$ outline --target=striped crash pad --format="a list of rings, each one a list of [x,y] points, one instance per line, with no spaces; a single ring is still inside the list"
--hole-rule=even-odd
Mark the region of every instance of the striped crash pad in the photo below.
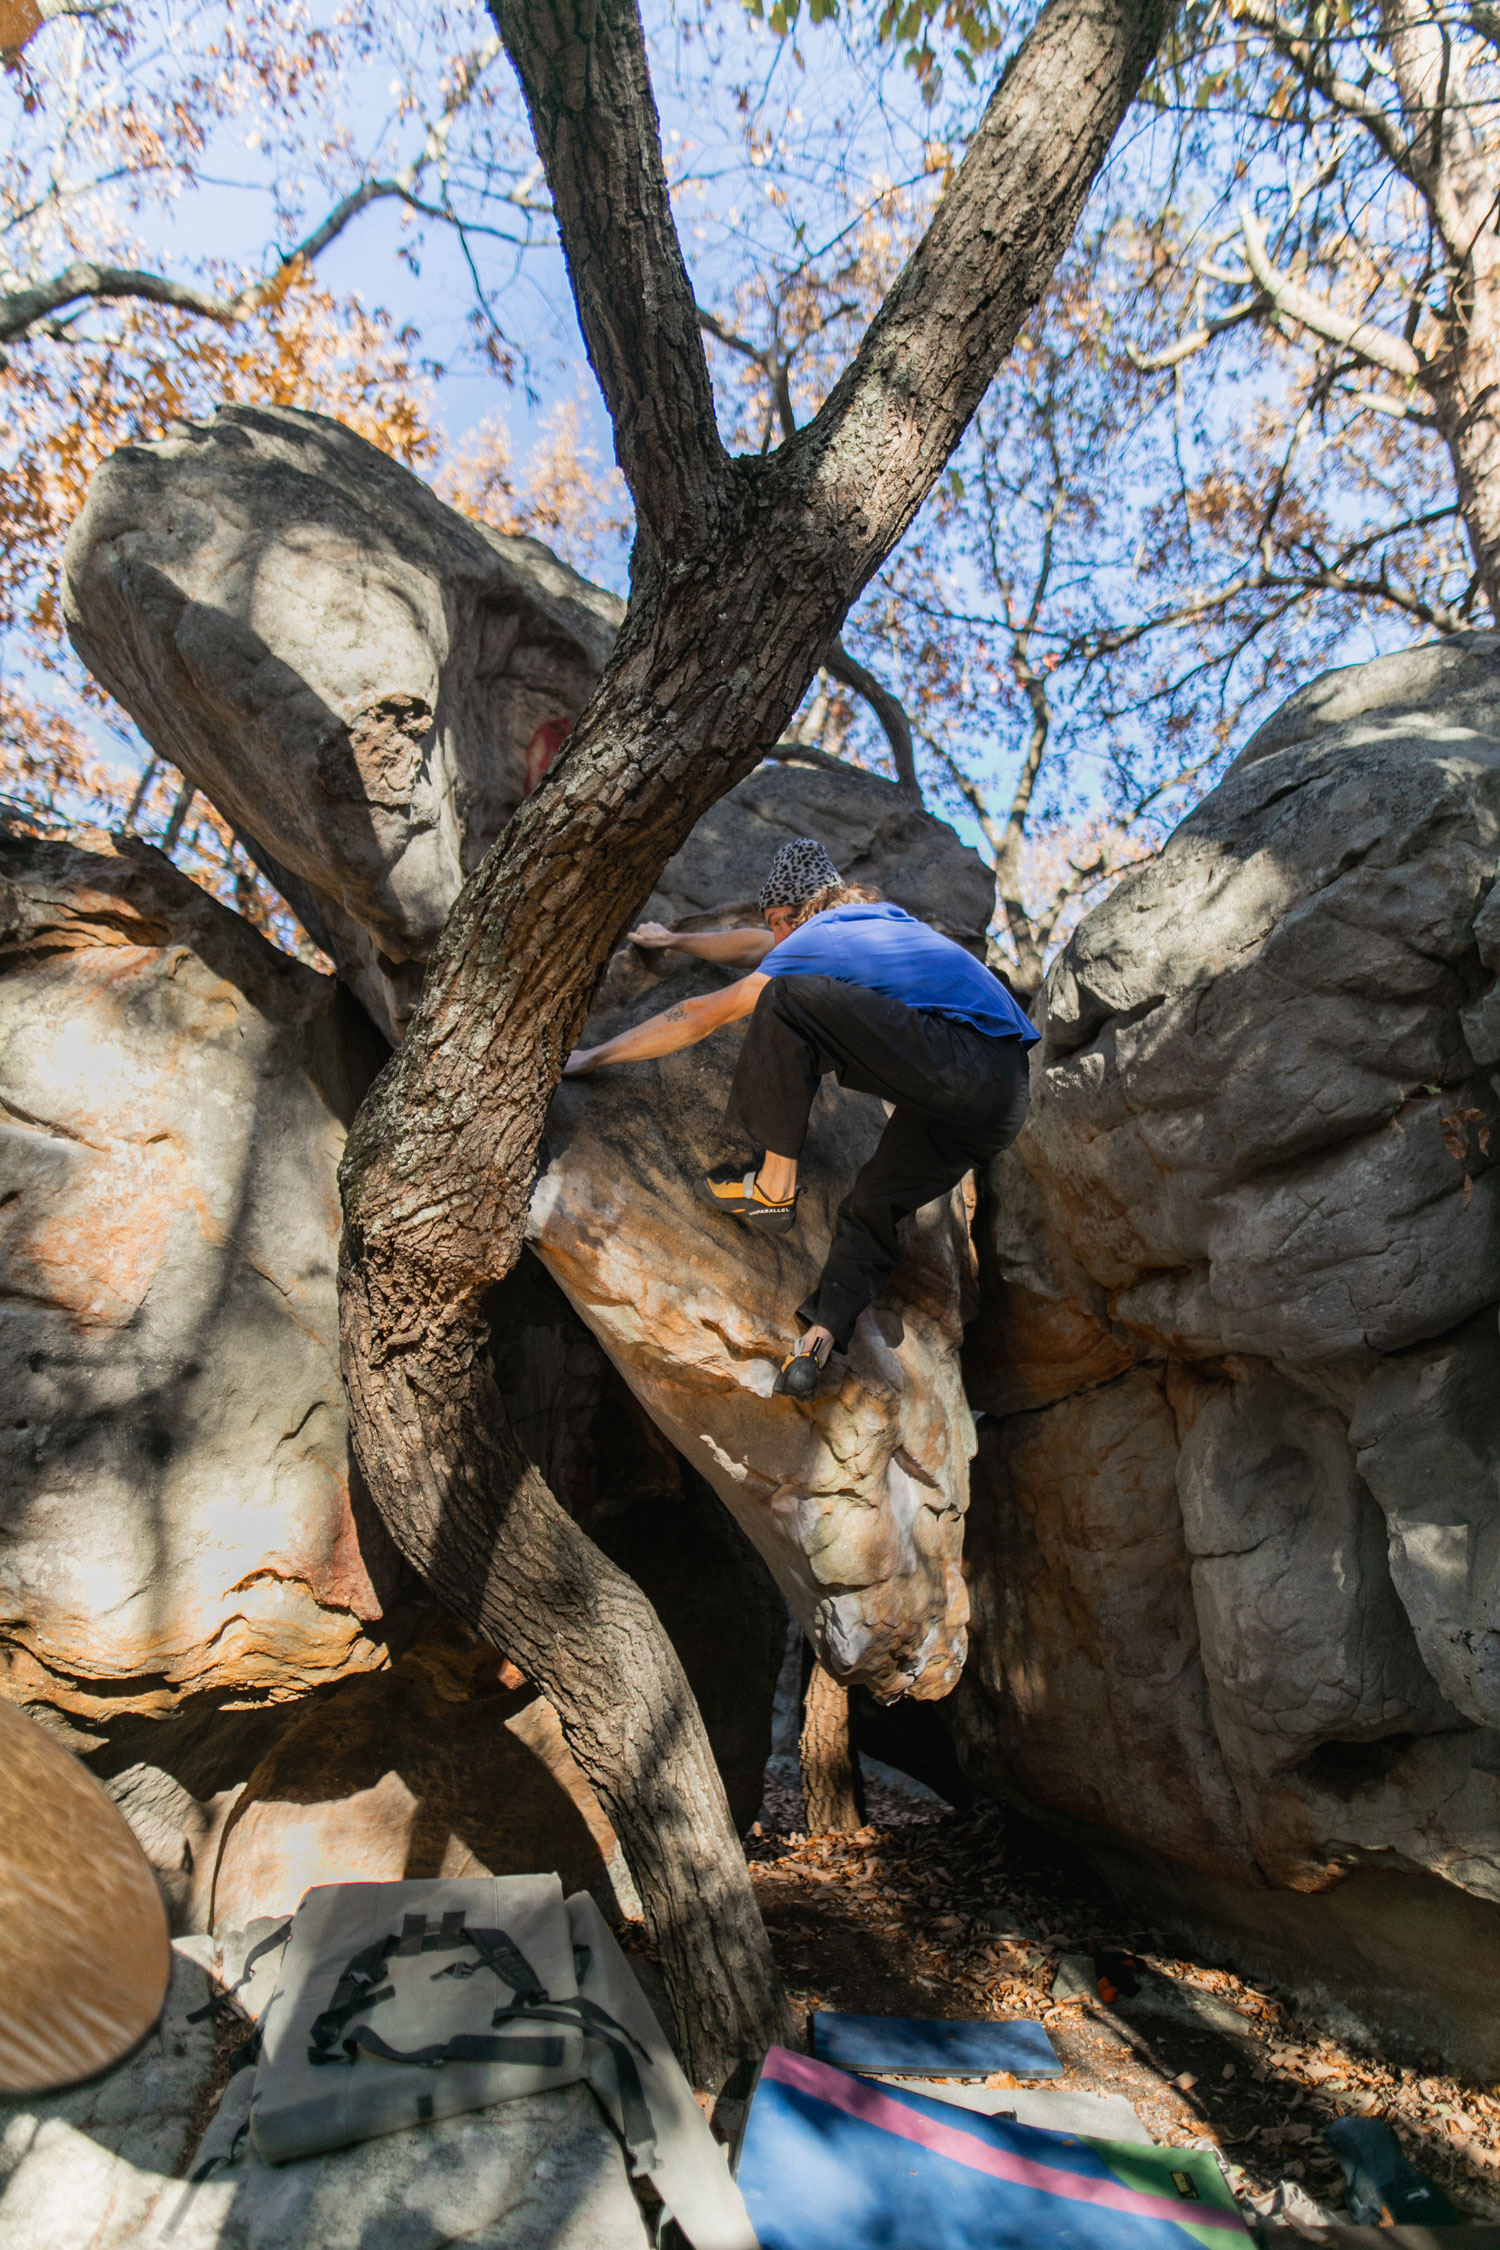
[[[771,2048],[747,2118],[737,2178],[763,2250],[1014,2250],[1186,2250],[1236,2250],[1247,2231],[1212,2154],[1082,2138],[967,2111],[914,2092],[871,2084],[809,2057]]]

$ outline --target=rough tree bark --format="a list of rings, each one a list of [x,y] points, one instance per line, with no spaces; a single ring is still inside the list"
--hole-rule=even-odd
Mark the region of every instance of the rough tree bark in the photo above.
[[[850,1731],[848,1691],[816,1660],[809,1677],[799,1744],[799,1761],[809,1833],[817,1835],[845,1835],[853,1832],[863,1824],[857,1798],[857,1779]]]
[[[694,305],[671,216],[641,28],[633,0],[498,0],[497,22],[522,83],[550,185],[586,344],[639,515],[629,611],[607,671],[557,763],[464,888],[430,964],[417,1016],[353,1127],[343,1171],[342,1311],[346,1378],[358,1461],[391,1532],[442,1598],[510,1654],[555,1700],[572,1749],[614,1819],[641,1893],[693,2075],[711,2086],[785,2026],[785,2006],[698,1714],[648,1603],[570,1522],[515,1443],[487,1366],[485,1293],[519,1255],[547,1105],[612,949],[701,815],[777,741],[848,606],[906,529],[1045,283],[1160,36],[1169,0],[1053,0],[1003,80],[932,224],[818,417],[767,459],[730,459],[720,442]]]

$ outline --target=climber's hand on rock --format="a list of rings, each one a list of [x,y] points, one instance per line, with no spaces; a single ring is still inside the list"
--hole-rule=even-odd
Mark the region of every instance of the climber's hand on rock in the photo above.
[[[578,1047],[572,1050],[563,1067],[562,1078],[569,1079],[589,1074],[598,1067],[602,1050],[598,1048]]]
[[[660,923],[647,921],[630,933],[630,942],[647,949],[661,949],[674,947],[677,942],[676,934]]]

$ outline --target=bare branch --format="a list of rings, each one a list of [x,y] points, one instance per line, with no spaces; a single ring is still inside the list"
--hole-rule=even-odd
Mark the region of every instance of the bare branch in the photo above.
[[[242,317],[242,300],[217,297],[145,271],[79,261],[45,282],[7,293],[0,301],[0,342],[14,341],[55,313],[82,300],[137,299],[167,305],[226,323]]]
[[[783,436],[789,438],[795,435],[797,427],[790,391],[790,373],[788,361],[768,347],[759,347],[725,326],[711,313],[700,305],[696,309],[700,326],[728,348],[760,367],[770,386]]]
[[[1396,376],[1420,382],[1425,374],[1425,362],[1411,343],[1375,324],[1349,318],[1279,271],[1272,262],[1263,229],[1246,203],[1238,206],[1248,263],[1254,279],[1276,310],[1330,342],[1346,348],[1366,362]]]
[[[1203,349],[1220,335],[1264,314],[1268,310],[1269,300],[1258,291],[1255,295],[1183,336],[1170,346],[1154,354],[1142,354],[1128,339],[1125,347],[1127,355],[1138,372],[1146,374],[1165,370],[1179,364]]]
[[[1384,110],[1360,87],[1332,70],[1323,51],[1302,36],[1299,27],[1284,18],[1270,0],[1231,0],[1230,15],[1235,22],[1249,25],[1265,34],[1279,52],[1294,64],[1302,78],[1332,105],[1369,131],[1392,166],[1425,192],[1428,184],[1425,169],[1413,148],[1404,140]]]
[[[1340,390],[1337,395],[1347,399],[1355,408],[1378,413],[1405,422],[1414,427],[1435,432],[1439,427],[1436,416],[1412,405],[1408,401],[1365,390]]]
[[[454,121],[500,49],[499,37],[493,35],[459,63],[439,116],[431,123],[420,151],[402,171],[387,178],[367,180],[338,201],[321,221],[292,248],[279,254],[278,272],[227,296],[210,292],[144,270],[77,261],[48,280],[0,294],[0,343],[14,341],[36,330],[58,337],[52,317],[75,305],[125,299],[157,303],[231,326],[274,297],[289,265],[316,260],[359,214],[378,201],[398,199],[427,216],[457,225],[454,214],[420,201],[418,191],[423,174],[444,155]]]
[[[824,667],[833,677],[856,692],[869,704],[887,737],[896,771],[898,787],[908,801],[921,808],[922,798],[915,767],[911,727],[903,703],[880,679],[852,657],[837,636],[829,644],[823,658]]]

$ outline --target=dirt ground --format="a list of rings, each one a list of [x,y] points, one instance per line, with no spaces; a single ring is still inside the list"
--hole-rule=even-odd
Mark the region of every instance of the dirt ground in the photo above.
[[[903,1800],[876,1787],[868,1792],[869,1825],[848,1839],[806,1837],[800,1791],[773,1781],[750,1850],[753,1878],[778,1962],[806,2037],[806,2014],[815,2009],[942,2018],[1041,2018],[1065,2066],[1063,2088],[1124,2094],[1158,2143],[1217,2149],[1237,2192],[1260,2200],[1292,2180],[1333,2216],[1346,2216],[1339,2164],[1320,2136],[1324,2124],[1348,2111],[1389,2120],[1410,2160],[1440,2183],[1464,2217],[1500,2219],[1500,2091],[1466,2086],[1434,2069],[1389,2064],[1377,2054],[1361,2053],[1299,2018],[1288,1996],[1254,1988],[1230,1973],[1162,1951],[1161,1933],[1124,1926],[1105,1894],[1008,1834],[1004,1813],[913,1815]],[[1051,1989],[1059,1956],[1128,1950],[1158,1972],[1228,2002],[1245,2020],[1241,2036],[1156,2017],[1139,2021],[1083,1997],[1054,2006]]]

